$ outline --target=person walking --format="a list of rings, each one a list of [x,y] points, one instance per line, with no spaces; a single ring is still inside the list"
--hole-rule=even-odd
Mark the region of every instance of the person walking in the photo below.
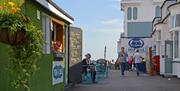
[[[92,62],[91,61],[90,68],[91,75],[92,81],[92,83],[97,83],[96,80],[96,65]]]
[[[85,56],[85,57],[82,61],[82,73],[86,76],[87,76],[87,72],[90,66],[90,60],[91,56],[88,52]]]
[[[136,50],[136,53],[134,55],[134,59],[136,67],[137,76],[139,76],[140,72],[140,68],[142,60],[142,56],[140,55],[139,50]]]
[[[130,72],[131,71],[132,71],[133,57],[134,56],[130,56],[128,59],[128,63],[129,67],[128,66]]]
[[[125,48],[123,47],[121,47],[121,50],[118,54],[118,58],[120,65],[119,65],[121,69],[121,75],[124,76],[125,74],[124,75],[125,72],[126,64],[128,56],[129,55],[125,52]]]

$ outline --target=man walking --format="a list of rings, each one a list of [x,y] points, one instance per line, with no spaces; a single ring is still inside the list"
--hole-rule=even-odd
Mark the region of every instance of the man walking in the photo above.
[[[124,74],[127,60],[128,56],[129,55],[125,52],[125,48],[123,47],[121,47],[121,51],[118,53],[118,57],[120,64],[121,71],[121,75],[124,76],[126,74]]]
[[[140,68],[142,60],[142,58],[139,52],[139,50],[136,50],[136,53],[134,55],[134,59],[136,67],[137,75],[138,76],[139,76]]]

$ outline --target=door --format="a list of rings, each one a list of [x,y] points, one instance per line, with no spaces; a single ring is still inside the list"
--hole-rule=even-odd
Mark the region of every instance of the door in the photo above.
[[[165,42],[165,74],[170,74],[168,75],[172,74],[172,67],[173,53],[173,41],[167,40]]]

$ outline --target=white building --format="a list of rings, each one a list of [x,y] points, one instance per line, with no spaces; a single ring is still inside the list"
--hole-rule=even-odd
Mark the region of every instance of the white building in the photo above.
[[[168,75],[180,77],[180,39],[179,35],[180,29],[180,0],[169,0],[165,1],[161,7],[162,13],[161,12],[162,17],[158,18],[156,17],[153,22],[153,30],[152,36],[155,41],[156,51],[156,55],[160,55],[160,74],[163,75],[167,76]]]
[[[132,55],[135,51],[136,49],[140,49],[142,54],[145,56],[146,54],[146,50],[148,47],[153,45],[151,36],[152,30],[152,21],[155,16],[160,17],[160,7],[162,4],[164,0],[122,0],[120,4],[121,4],[121,9],[124,13],[124,32],[125,33],[121,34],[120,40],[118,42],[118,52],[122,46],[125,47],[129,54]]]

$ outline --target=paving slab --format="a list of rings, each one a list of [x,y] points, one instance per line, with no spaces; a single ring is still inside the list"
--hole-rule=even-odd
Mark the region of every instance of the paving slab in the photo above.
[[[120,71],[118,70],[111,70],[109,73],[109,78],[101,81],[96,84],[77,84],[77,85],[73,87],[68,89],[67,91],[180,91],[180,79],[176,78],[164,78],[160,76],[155,76],[141,75],[138,77],[137,77],[135,72],[131,72],[127,71],[125,77],[120,76]]]

